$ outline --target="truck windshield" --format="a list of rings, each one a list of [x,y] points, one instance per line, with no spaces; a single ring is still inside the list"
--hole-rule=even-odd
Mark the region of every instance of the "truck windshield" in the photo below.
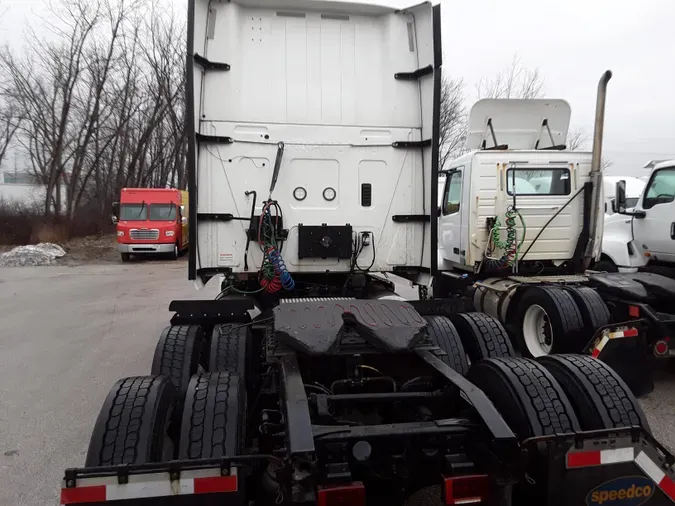
[[[120,215],[119,219],[123,221],[130,221],[147,220],[147,211],[148,207],[144,202],[139,204],[120,204]]]
[[[152,204],[150,207],[150,215],[149,219],[152,221],[176,221],[176,204]]]
[[[675,166],[658,170],[654,173],[648,185],[643,203],[643,208],[648,209],[658,204],[669,203],[675,201]]]
[[[515,180],[515,193],[518,195],[566,195],[570,194],[570,173],[568,169],[557,168],[553,169],[534,168],[522,169],[507,169],[507,190],[509,195],[514,195],[514,178]]]

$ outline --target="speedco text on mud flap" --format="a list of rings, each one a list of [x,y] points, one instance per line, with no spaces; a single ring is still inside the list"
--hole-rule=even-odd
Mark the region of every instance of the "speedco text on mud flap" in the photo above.
[[[638,506],[649,500],[655,491],[656,487],[652,480],[643,476],[628,476],[619,478],[603,483],[587,494],[586,501],[588,506],[608,505],[611,506]]]

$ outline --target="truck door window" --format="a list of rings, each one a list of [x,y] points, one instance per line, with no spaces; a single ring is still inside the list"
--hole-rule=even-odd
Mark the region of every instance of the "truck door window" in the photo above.
[[[152,204],[150,207],[150,221],[176,221],[176,204]]]
[[[652,176],[646,190],[643,205],[643,209],[649,209],[658,204],[669,203],[675,201],[675,167],[656,170]]]
[[[138,204],[120,204],[120,214],[119,219],[122,221],[132,221],[147,220],[147,212],[148,206],[142,202]]]
[[[445,193],[443,211],[444,215],[456,214],[460,210],[460,206],[462,183],[462,171],[458,169],[449,172],[446,178]]]
[[[507,191],[509,195],[529,195],[569,195],[571,191],[570,172],[568,169],[557,168],[553,169],[545,168],[537,168],[533,167],[528,169],[520,168],[507,170]]]

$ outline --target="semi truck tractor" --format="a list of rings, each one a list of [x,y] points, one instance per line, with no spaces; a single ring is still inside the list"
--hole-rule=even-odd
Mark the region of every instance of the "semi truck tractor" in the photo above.
[[[615,199],[616,214],[610,217],[611,240],[603,247],[603,185],[600,165],[606,88],[612,73],[606,72],[599,84],[593,152],[569,151],[564,144],[572,111],[564,100],[480,100],[470,110],[467,146],[472,151],[448,163],[441,204],[431,222],[437,224],[437,265],[429,276],[408,271],[409,279],[421,285],[420,297],[445,300],[452,295],[472,302],[474,310],[490,314],[505,326],[515,347],[526,356],[536,357],[569,352],[599,355],[623,375],[636,392],[644,393],[652,388],[647,358],[672,356],[670,338],[675,320],[671,307],[675,301],[675,283],[665,277],[635,269],[626,273],[610,272],[603,250],[620,250],[623,257],[637,258],[644,265],[646,237],[643,241],[629,240],[617,245],[616,225],[624,226],[631,235],[645,223],[642,203],[647,196],[647,205],[669,205],[668,188],[659,196],[648,185],[632,211],[626,211],[625,182],[620,184]],[[652,210],[652,222],[668,216]],[[655,181],[667,180],[667,169],[664,163],[665,176],[654,175]],[[652,233],[649,242],[656,248],[659,238]],[[669,238],[669,230],[662,228],[660,237]],[[619,265],[630,266],[630,259]]]
[[[605,363],[587,355],[560,355],[533,359],[517,357],[499,319],[480,313],[455,313],[456,323],[422,301],[407,301],[397,295],[389,273],[431,277],[436,274],[436,220],[441,64],[441,6],[425,2],[401,10],[375,5],[313,0],[249,1],[189,0],[188,68],[190,243],[188,278],[200,283],[222,281],[215,300],[177,300],[170,303],[171,320],[159,339],[146,376],[124,378],[112,387],[96,420],[84,464],[64,471],[61,504],[172,505],[397,505],[416,500],[424,504],[556,505],[610,503],[618,498],[670,504],[675,496],[673,457],[652,437],[645,416],[627,384]],[[579,185],[571,167],[569,180],[555,183]]]

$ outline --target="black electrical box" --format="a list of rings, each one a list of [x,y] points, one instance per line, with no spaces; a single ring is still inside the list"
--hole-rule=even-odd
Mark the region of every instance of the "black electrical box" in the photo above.
[[[353,242],[352,225],[324,225],[318,226],[313,226],[299,225],[298,232],[298,258],[327,258],[350,259],[352,255]]]

